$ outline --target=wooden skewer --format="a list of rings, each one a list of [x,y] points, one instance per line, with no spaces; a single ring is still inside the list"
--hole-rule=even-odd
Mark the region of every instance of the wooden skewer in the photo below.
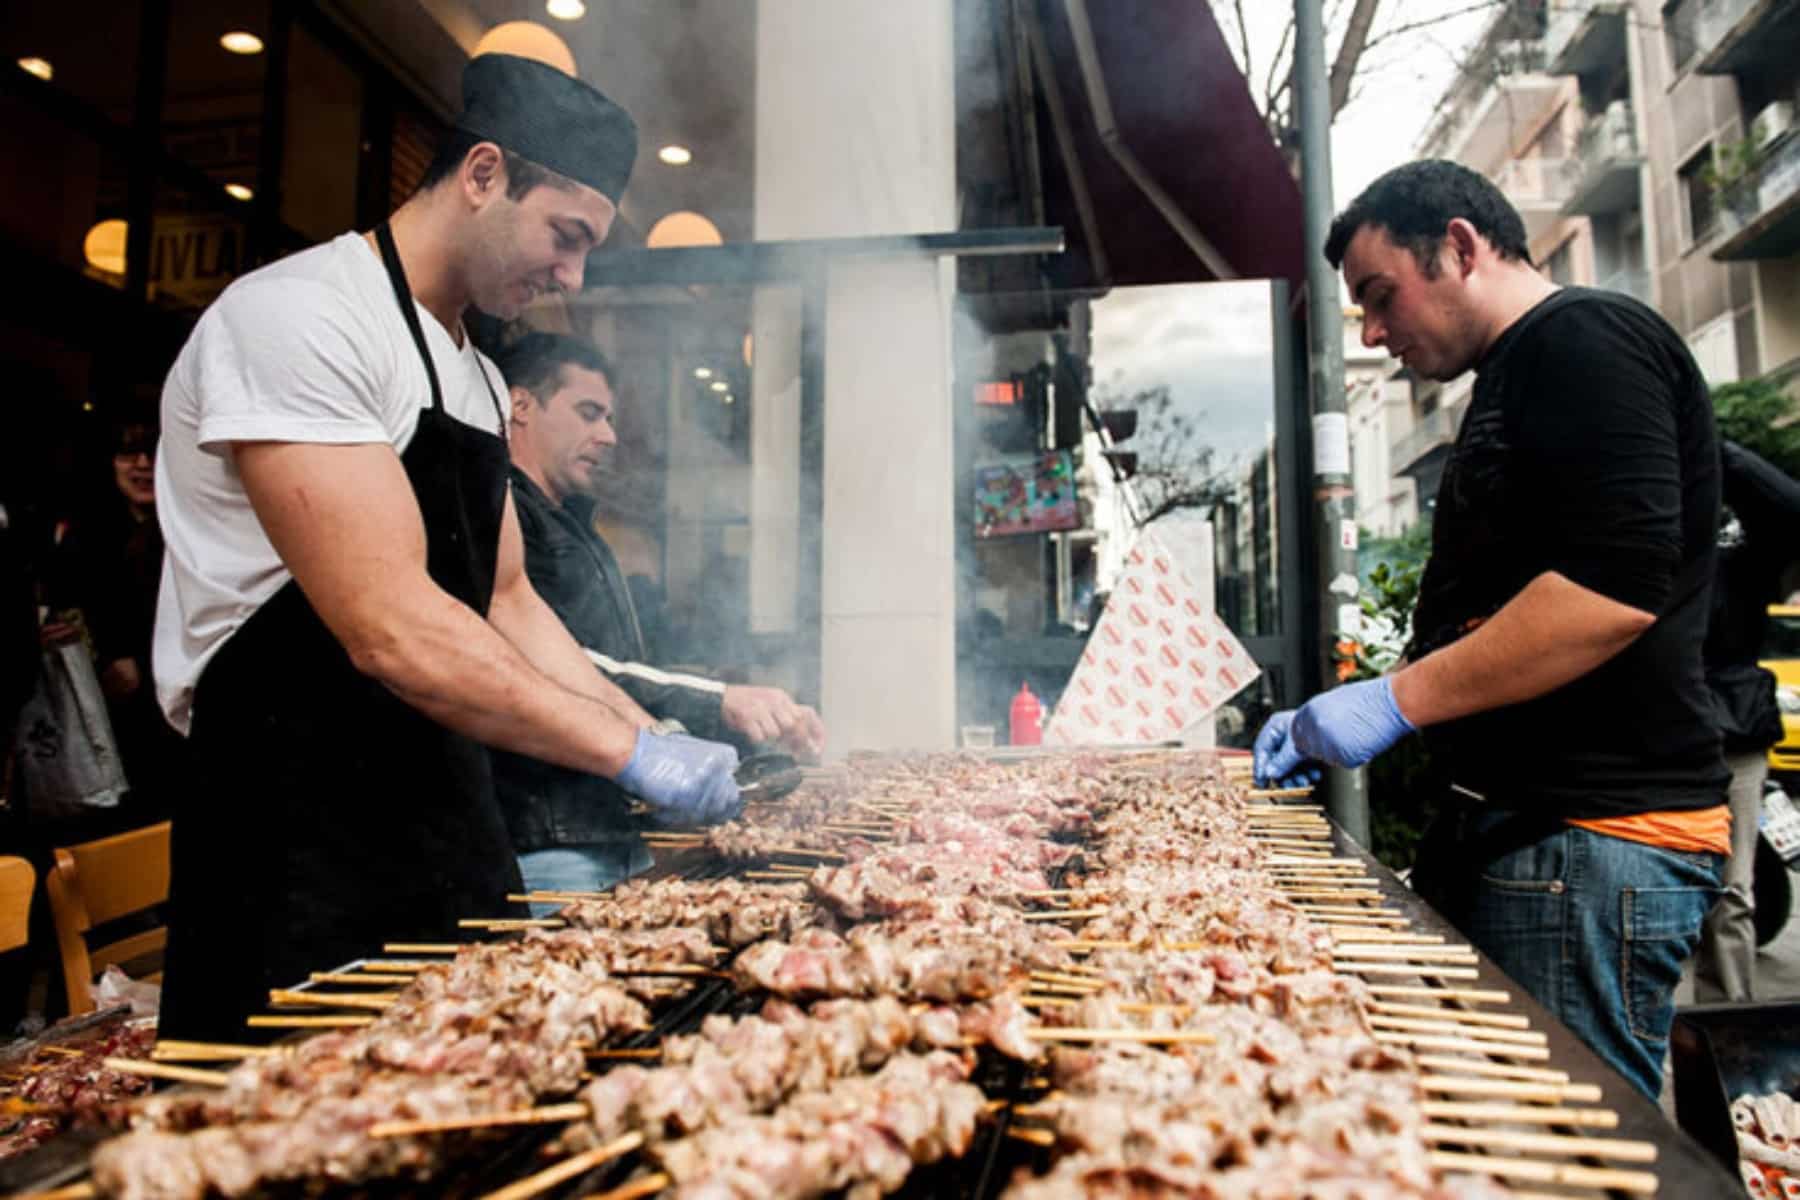
[[[1423,1090],[1441,1094],[1472,1096],[1553,1103],[1572,1102],[1598,1102],[1602,1095],[1596,1085],[1543,1083],[1494,1079],[1436,1075],[1420,1077],[1420,1085]]]
[[[1313,792],[1313,786],[1280,788],[1254,788],[1246,790],[1244,794],[1246,798],[1255,799],[1269,799],[1310,796]]]
[[[1452,1000],[1468,1003],[1505,1005],[1510,1003],[1510,993],[1502,990],[1482,989],[1468,989],[1419,985],[1405,985],[1370,983],[1365,985],[1365,990],[1376,996],[1428,997],[1434,999]]]
[[[1375,1041],[1421,1049],[1453,1051],[1461,1053],[1491,1055],[1495,1057],[1524,1059],[1530,1061],[1548,1061],[1550,1054],[1546,1046],[1531,1046],[1443,1035],[1396,1032],[1377,1030],[1372,1035]]]
[[[1428,1124],[1419,1131],[1427,1143],[1452,1144],[1474,1147],[1499,1148],[1541,1153],[1586,1156],[1636,1163],[1656,1162],[1657,1150],[1654,1144],[1646,1141],[1486,1129],[1477,1130],[1465,1127]]]
[[[1490,1174],[1498,1177],[1592,1188],[1611,1189],[1638,1194],[1654,1194],[1658,1185],[1657,1176],[1648,1172],[1586,1167],[1528,1159],[1488,1156],[1434,1150],[1427,1156],[1431,1165],[1443,1170]]]
[[[368,1128],[367,1135],[379,1139],[512,1126],[569,1122],[586,1118],[589,1114],[589,1107],[579,1101],[525,1109],[445,1119],[394,1120],[376,1123]]]
[[[1547,1045],[1547,1036],[1541,1032],[1526,1030],[1487,1028],[1473,1028],[1457,1022],[1373,1013],[1368,1018],[1374,1028],[1478,1037],[1482,1039],[1524,1045]]]
[[[1089,975],[1081,975],[1059,971],[1035,970],[1029,973],[1031,978],[1095,988],[1106,986],[1106,980]]]
[[[1416,1061],[1422,1066],[1453,1075],[1475,1076],[1538,1083],[1565,1085],[1571,1083],[1567,1072],[1554,1068],[1532,1067],[1511,1063],[1494,1063],[1483,1060],[1462,1058],[1424,1053],[1416,1056]]]
[[[581,892],[577,891],[534,891],[522,893],[508,894],[507,898],[509,902],[523,903],[540,902],[569,902],[581,900],[604,899],[609,893],[596,891]]]
[[[103,1066],[120,1073],[172,1081],[223,1087],[228,1081],[228,1075],[224,1072],[177,1066],[145,1060],[119,1057],[107,1057],[102,1060]]]
[[[1334,905],[1315,902],[1296,902],[1295,907],[1309,914],[1316,913],[1326,915],[1343,915],[1363,917],[1375,916],[1407,919],[1400,911],[1391,907],[1375,906]]]
[[[1381,891],[1370,889],[1359,890],[1348,888],[1319,888],[1307,887],[1298,889],[1285,890],[1284,894],[1291,899],[1378,900],[1386,898]]]
[[[1418,1105],[1422,1115],[1432,1119],[1455,1119],[1475,1121],[1611,1129],[1617,1127],[1619,1120],[1616,1112],[1603,1109],[1580,1109],[1535,1105],[1514,1105],[1449,1101],[1423,1101]]]
[[[1302,910],[1303,914],[1316,924],[1331,928],[1382,929],[1392,929],[1406,926],[1409,922],[1405,917],[1387,916],[1361,917],[1348,914],[1320,913],[1312,913]]]
[[[160,1040],[151,1047],[152,1060],[167,1062],[172,1061],[205,1062],[240,1061],[247,1058],[275,1056],[285,1052],[280,1047],[172,1040]]]
[[[662,1049],[658,1046],[643,1048],[593,1048],[586,1052],[587,1057],[592,1058],[637,1060],[653,1060],[661,1057]]]
[[[337,972],[314,972],[309,975],[309,982],[317,984],[346,985],[377,984],[395,984],[404,985],[411,982],[415,973]]]
[[[460,952],[465,944],[451,943],[386,943],[383,947],[383,953],[411,954],[453,955]]]
[[[514,931],[528,929],[556,929],[566,927],[566,922],[557,918],[465,918],[458,921],[458,928],[475,929],[491,931]]]
[[[1479,961],[1474,952],[1468,948],[1377,945],[1352,941],[1334,946],[1335,957],[1361,960],[1366,959],[1411,962],[1433,962],[1474,965]]]
[[[1529,1018],[1519,1014],[1477,1012],[1451,1008],[1373,1001],[1367,1006],[1371,1012],[1399,1016],[1418,1016],[1468,1025],[1489,1026],[1521,1030],[1529,1028]]]
[[[376,1020],[373,1016],[355,1015],[253,1015],[247,1018],[247,1025],[254,1028],[310,1029],[322,1028],[348,1028],[368,1026]]]
[[[1092,1028],[1080,1027],[1051,1027],[1040,1026],[1027,1029],[1027,1036],[1037,1040],[1077,1042],[1124,1041],[1153,1044],[1176,1043],[1213,1044],[1215,1038],[1211,1032],[1199,1030],[1172,1031],[1162,1030]]]
[[[1378,930],[1364,930],[1346,927],[1334,929],[1331,934],[1338,942],[1374,942],[1387,945],[1446,945],[1446,938],[1439,935],[1428,935]],[[1468,946],[1458,945],[1456,949],[1467,950]]]
[[[1105,915],[1108,910],[1102,906],[1093,908],[1027,913],[1022,915],[1020,919],[1027,922],[1038,921],[1057,921],[1073,919],[1086,919]]]
[[[1349,877],[1326,874],[1310,875],[1302,873],[1285,873],[1275,876],[1276,886],[1283,889],[1295,887],[1323,887],[1328,886],[1342,888],[1373,889],[1379,887],[1379,881],[1370,877]]]
[[[94,1200],[98,1195],[95,1185],[89,1180],[63,1186],[49,1191],[18,1194],[21,1200]]]
[[[1039,992],[1067,996],[1085,997],[1097,994],[1100,988],[1094,986],[1066,984],[1033,979],[1030,985]]]
[[[663,1190],[674,1182],[668,1174],[659,1172],[636,1179],[606,1192],[590,1196],[585,1200],[640,1200]],[[522,1198],[504,1197],[498,1192],[482,1200],[522,1200]]]
[[[610,1143],[574,1156],[505,1187],[487,1194],[482,1200],[526,1200],[636,1149],[643,1144],[643,1135],[633,1131]],[[636,1195],[650,1195],[668,1185],[669,1177],[662,1175],[656,1188]]]
[[[358,1008],[372,1010],[384,1010],[389,1007],[398,999],[398,992],[363,993],[324,993],[283,989],[273,989],[269,992],[271,1004],[279,1006]]]
[[[1473,967],[1451,966],[1416,966],[1409,964],[1389,964],[1350,960],[1334,960],[1332,968],[1342,974],[1359,974],[1392,975],[1468,980],[1479,979],[1479,971]]]
[[[1006,1135],[1010,1138],[1043,1148],[1049,1148],[1056,1144],[1057,1138],[1054,1132],[1044,1129],[1012,1125],[1007,1128]]]
[[[746,870],[739,873],[742,878],[754,880],[769,881],[792,881],[806,878],[806,874],[796,874],[784,871],[766,870]]]
[[[786,855],[798,857],[810,857],[828,861],[844,862],[847,856],[839,852],[799,847],[784,847],[773,849],[768,852],[772,855]]]

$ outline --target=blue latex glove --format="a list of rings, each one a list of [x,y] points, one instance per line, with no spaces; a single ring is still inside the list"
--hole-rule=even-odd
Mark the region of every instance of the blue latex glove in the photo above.
[[[647,802],[660,823],[701,826],[734,819],[742,809],[742,799],[733,775],[739,763],[737,751],[729,745],[704,740],[684,734],[659,734],[640,728],[631,760],[617,780],[620,786]]]
[[[1344,767],[1361,766],[1416,729],[1395,702],[1390,678],[1386,677],[1337,687],[1312,699],[1298,710],[1273,715],[1256,740],[1254,750],[1255,772],[1259,782],[1283,780],[1308,760]]]

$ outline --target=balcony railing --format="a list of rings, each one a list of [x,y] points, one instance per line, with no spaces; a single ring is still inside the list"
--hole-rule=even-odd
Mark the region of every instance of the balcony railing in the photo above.
[[[1639,206],[1639,169],[1644,161],[1637,137],[1634,112],[1627,101],[1615,101],[1602,113],[1588,122],[1579,135],[1577,155],[1571,162],[1569,197],[1564,211],[1570,214],[1597,215],[1631,210]]]
[[[1564,158],[1533,157],[1508,160],[1494,176],[1495,185],[1517,206],[1559,208],[1570,194],[1570,160]]]
[[[1628,0],[1563,0],[1550,8],[1544,42],[1548,70],[1553,74],[1582,75],[1602,70],[1623,61],[1626,48],[1625,34],[1629,5]]]
[[[1800,132],[1792,132],[1773,145],[1748,175],[1723,190],[1720,199],[1719,228],[1720,240],[1713,252],[1715,258],[1729,260],[1776,258],[1800,252]]]
[[[1390,462],[1395,475],[1407,473],[1433,454],[1446,453],[1454,443],[1468,404],[1467,398],[1462,398],[1448,405],[1440,407],[1425,416],[1392,446]]]
[[[1515,135],[1545,107],[1556,91],[1556,80],[1544,74],[1543,43],[1535,40],[1484,42],[1464,65],[1421,144],[1424,153],[1481,165],[1498,157]]]
[[[1792,64],[1800,34],[1800,6],[1789,0],[1687,0],[1697,7],[1691,26],[1697,51],[1696,72],[1727,75],[1761,65],[1784,66]]]

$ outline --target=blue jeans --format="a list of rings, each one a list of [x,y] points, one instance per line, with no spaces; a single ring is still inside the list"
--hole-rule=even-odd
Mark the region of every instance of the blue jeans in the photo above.
[[[519,863],[525,884],[529,891],[572,892],[602,891],[649,868],[654,861],[649,850],[642,842],[629,841],[554,847],[520,854]],[[555,903],[534,903],[530,906],[534,918],[553,914],[562,905]]]
[[[1654,1102],[1660,1095],[1663,1063],[1674,1012],[1674,992],[1685,962],[1698,945],[1703,919],[1721,892],[1722,854],[1666,850],[1566,825],[1481,865],[1485,837],[1513,815],[1503,811],[1479,810],[1464,814],[1460,840],[1479,873],[1459,925],[1474,944],[1581,1038],[1598,1056]]]

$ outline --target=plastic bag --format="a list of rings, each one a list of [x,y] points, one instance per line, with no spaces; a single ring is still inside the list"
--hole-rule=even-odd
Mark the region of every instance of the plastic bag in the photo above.
[[[98,978],[93,989],[93,995],[97,1008],[103,1010],[122,1004],[129,1005],[133,1016],[154,1016],[158,1013],[160,1001],[160,984],[133,979],[116,965],[109,965]]]
[[[129,787],[94,666],[85,644],[77,640],[44,648],[38,685],[20,713],[14,745],[16,765],[28,809],[34,820],[52,821],[80,815],[88,810],[115,808]]]

